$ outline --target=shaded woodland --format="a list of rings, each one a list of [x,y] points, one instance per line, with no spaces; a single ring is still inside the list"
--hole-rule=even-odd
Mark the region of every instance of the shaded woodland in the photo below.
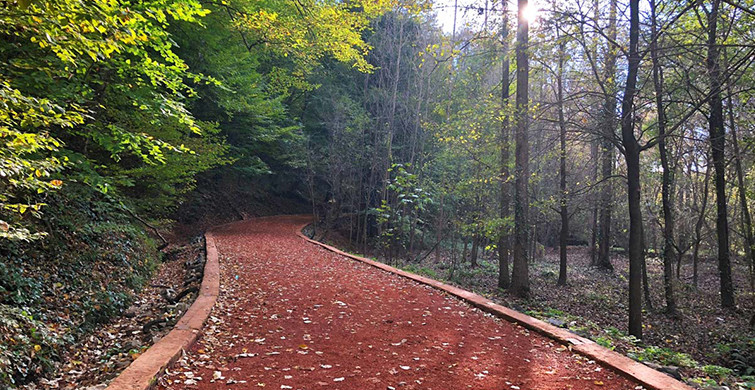
[[[261,215],[311,212],[315,215],[314,234],[360,253],[483,292],[564,327],[594,328],[587,335],[636,359],[679,368],[694,385],[755,387],[755,232],[751,216],[755,201],[755,4],[750,0],[671,1],[629,0],[455,2],[453,6],[421,0],[107,1],[19,0],[0,7],[0,338],[0,387],[30,383],[57,370],[64,350],[123,311],[159,265],[169,243],[218,223]],[[588,294],[596,297],[588,314],[578,302]],[[451,27],[438,23],[440,14],[453,15]]]

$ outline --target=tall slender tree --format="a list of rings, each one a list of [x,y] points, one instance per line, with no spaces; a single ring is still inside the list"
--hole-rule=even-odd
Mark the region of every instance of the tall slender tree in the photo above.
[[[718,265],[720,280],[720,294],[722,307],[730,308],[735,306],[734,289],[731,272],[729,245],[729,233],[727,209],[726,186],[725,133],[722,94],[722,77],[720,67],[720,47],[717,41],[719,16],[721,0],[712,0],[709,9],[703,7],[707,15],[707,47],[706,66],[710,91],[708,97],[710,111],[708,115],[709,135],[714,173],[714,179],[716,198],[716,229],[718,249]]]
[[[516,43],[516,106],[515,119],[516,123],[515,146],[515,195],[514,199],[515,215],[515,235],[513,253],[512,293],[522,297],[528,297],[530,289],[529,285],[528,264],[529,257],[528,244],[530,228],[529,221],[529,197],[528,192],[529,170],[528,118],[529,100],[528,94],[529,74],[528,42],[529,24],[526,15],[529,0],[518,0],[518,25]]]
[[[510,70],[509,55],[508,0],[502,0],[501,53],[502,60],[501,77],[501,110],[500,147],[500,217],[502,221],[509,217],[511,198],[511,185],[509,165],[510,161],[510,124],[508,112],[509,108],[509,74]],[[498,287],[506,290],[510,285],[509,258],[511,251],[511,241],[509,224],[505,224],[500,232],[498,245],[499,255],[499,264]]]
[[[663,70],[660,64],[658,20],[657,11],[657,4],[655,0],[650,0],[651,14],[651,28],[652,34],[650,51],[652,63],[652,75],[655,94],[658,134],[658,145],[662,171],[662,205],[664,226],[663,230],[664,244],[663,249],[664,283],[666,306],[668,314],[676,314],[676,306],[673,289],[674,280],[673,271],[674,243],[674,217],[673,212],[674,168],[670,166],[668,159],[669,152],[667,146],[666,113],[663,101]]]
[[[628,69],[622,102],[621,121],[621,130],[627,173],[628,200],[630,221],[629,246],[629,334],[642,339],[642,294],[641,287],[644,252],[642,238],[643,233],[641,205],[640,180],[640,155],[641,149],[634,132],[634,100],[637,90],[637,80],[640,61],[640,55],[638,50],[639,32],[639,0],[630,0],[630,20],[628,64]]]
[[[566,170],[566,137],[567,131],[566,122],[564,114],[564,99],[563,94],[564,64],[566,52],[566,42],[562,37],[558,37],[558,59],[557,82],[558,117],[559,129],[559,139],[560,143],[559,154],[560,204],[559,211],[561,222],[561,228],[559,236],[559,252],[560,260],[559,275],[557,284],[561,286],[566,285],[567,281],[567,243],[569,232],[569,217],[567,204],[568,198]],[[560,26],[556,26],[557,34]]]
[[[596,266],[598,254],[599,225],[598,223],[600,204],[598,201],[597,194],[592,197],[591,223],[590,262],[591,266]],[[592,167],[591,176],[592,183],[597,183],[599,179],[599,166],[598,162],[601,139],[600,137],[593,137],[590,143],[590,155],[591,159],[594,163]],[[585,51],[592,57],[593,61],[597,61],[599,42],[599,34],[595,33],[593,37],[592,50],[585,47]],[[592,6],[593,10],[592,22],[597,27],[599,23],[600,9],[600,0],[593,0]]]
[[[728,113],[730,126],[732,144],[734,155],[735,170],[736,174],[742,223],[744,232],[745,246],[745,253],[749,261],[750,281],[750,288],[755,290],[755,238],[753,232],[752,219],[747,198],[747,188],[745,184],[744,173],[742,165],[742,154],[739,145],[739,141],[734,116],[734,110],[732,100],[732,94],[729,90],[728,97]]]
[[[613,175],[615,152],[615,148],[612,141],[615,137],[616,117],[616,66],[618,49],[616,45],[617,33],[617,0],[611,0],[609,8],[609,22],[606,34],[608,38],[604,63],[604,101],[600,121],[602,139],[601,144],[601,174],[603,182],[601,191],[599,224],[600,223],[597,266],[604,269],[614,270],[610,259],[612,206],[613,200],[613,193],[610,179]]]

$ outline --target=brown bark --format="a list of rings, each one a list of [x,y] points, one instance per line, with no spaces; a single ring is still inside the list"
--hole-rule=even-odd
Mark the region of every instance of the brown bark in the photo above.
[[[725,134],[722,99],[721,95],[721,77],[719,47],[717,43],[717,28],[720,0],[712,0],[711,9],[708,15],[708,33],[706,65],[709,79],[710,91],[708,102],[710,106],[710,112],[708,120],[709,126],[709,132],[714,170],[714,179],[716,195],[716,209],[717,213],[716,224],[718,251],[718,266],[720,278],[720,285],[721,305],[725,308],[735,307],[734,288],[731,273],[729,246],[729,234],[726,195],[726,187]]]
[[[597,254],[598,250],[597,246],[599,234],[598,231],[599,227],[598,222],[599,203],[597,198],[593,196],[591,200],[592,204],[591,229],[590,254],[591,261],[590,262],[590,266],[597,266]],[[599,179],[598,161],[600,144],[600,139],[598,138],[592,140],[590,145],[591,161],[594,163],[592,173],[592,182],[597,183]],[[593,23],[597,26],[599,22],[600,8],[600,4],[599,0],[593,0]],[[596,35],[594,46],[594,50],[592,54],[593,58],[597,61],[598,53],[598,40]]]
[[[666,304],[666,309],[669,314],[675,314],[677,310],[673,292],[674,282],[673,271],[674,249],[674,226],[673,203],[673,169],[668,162],[668,154],[665,109],[663,103],[663,75],[659,60],[656,0],[651,0],[651,28],[652,32],[651,51],[653,84],[655,91],[655,97],[658,125],[658,133],[659,139],[658,146],[662,169],[662,190],[661,188],[663,218],[664,222],[663,231],[664,242],[662,255],[664,270],[664,288]]]
[[[613,267],[610,258],[610,248],[611,244],[610,235],[613,193],[609,177],[613,176],[614,156],[614,146],[611,140],[614,136],[616,117],[615,83],[617,55],[618,49],[613,46],[617,36],[617,0],[611,0],[609,14],[609,23],[607,34],[612,42],[608,42],[605,63],[605,99],[602,111],[602,139],[601,144],[602,152],[601,165],[602,187],[600,205],[600,222],[597,267],[612,271]]]
[[[567,190],[566,165],[566,123],[564,115],[563,92],[563,71],[565,51],[565,41],[562,40],[559,44],[558,61],[557,89],[558,109],[558,117],[560,132],[560,167],[559,171],[560,179],[560,208],[561,228],[559,236],[559,253],[560,261],[558,283],[559,287],[567,284],[567,243],[569,231],[568,220],[569,220],[567,202],[568,193]]]
[[[515,194],[514,198],[515,216],[515,227],[513,255],[513,269],[511,290],[516,296],[525,297],[529,295],[529,283],[528,266],[529,256],[528,252],[529,224],[529,200],[528,191],[529,169],[529,147],[527,138],[528,128],[528,96],[529,66],[527,45],[529,25],[524,13],[529,0],[518,0],[518,25],[516,43],[516,74],[517,80],[516,97],[515,174]]]
[[[509,166],[510,160],[509,141],[509,118],[508,114],[509,96],[509,40],[507,6],[508,1],[504,1],[502,15],[502,50],[501,101],[502,119],[500,135],[500,173],[501,177],[500,196],[500,217],[502,221],[509,217],[511,200],[510,189],[510,177]],[[498,288],[507,289],[510,285],[509,258],[511,250],[510,230],[508,224],[501,229],[498,243],[499,263]]]
[[[477,263],[478,257],[480,240],[480,236],[476,233],[473,238],[473,240],[470,259],[470,264],[471,268],[475,268],[478,267],[478,261]]]
[[[437,220],[436,229],[436,242],[437,242],[435,250],[435,261],[440,263],[440,244],[443,240],[444,210],[444,193],[442,190],[440,194],[439,207],[439,215]]]
[[[640,58],[638,50],[639,32],[639,0],[630,0],[630,37],[627,78],[622,103],[621,127],[622,141],[625,150],[624,154],[627,168],[627,180],[630,223],[629,240],[629,334],[642,339],[642,295],[641,286],[644,257],[642,242],[642,221],[640,183],[640,146],[634,134],[633,112]]]
[[[734,119],[731,88],[729,88],[728,107],[728,112],[734,155],[735,168],[737,180],[738,192],[741,210],[741,216],[745,239],[745,252],[749,261],[750,283],[751,290],[755,290],[755,240],[752,227],[752,221],[746,194],[746,189],[737,133]]]
[[[707,207],[709,187],[709,180],[711,172],[710,165],[707,164],[705,173],[700,211],[695,226],[695,240],[693,248],[693,284],[694,288],[698,288],[698,279],[699,249],[702,238],[702,229],[704,224],[706,211]]]
[[[597,200],[593,198],[592,201],[593,205],[591,219],[591,231],[590,252],[590,266],[597,266],[597,254],[598,250],[597,246],[598,232],[599,227],[598,222],[598,213],[599,209]],[[598,165],[597,161],[598,157],[598,147],[599,149],[598,141],[593,141],[591,145],[591,161],[595,162],[592,177],[594,183],[598,181]]]

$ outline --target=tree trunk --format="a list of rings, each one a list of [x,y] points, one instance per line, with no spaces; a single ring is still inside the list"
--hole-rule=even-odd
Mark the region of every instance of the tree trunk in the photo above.
[[[598,213],[599,209],[597,200],[592,197],[592,201],[591,230],[590,253],[590,266],[597,266],[597,254],[598,250],[597,246],[598,232]],[[598,166],[597,162],[599,145],[597,141],[593,141],[591,145],[591,153],[592,159],[595,163],[593,173],[593,183],[598,182]]]
[[[654,311],[654,307],[652,301],[650,293],[649,281],[647,271],[647,262],[645,257],[643,257],[642,268],[642,281],[643,293],[646,310],[650,312]]]
[[[393,23],[399,23],[398,41],[395,66],[394,68],[391,103],[388,115],[388,132],[386,144],[386,151],[387,155],[386,164],[383,169],[382,188],[381,195],[383,200],[388,200],[388,184],[390,180],[390,175],[389,170],[393,163],[393,141],[396,131],[395,116],[397,104],[398,91],[398,87],[400,83],[401,73],[400,74],[404,40],[404,21],[400,16],[396,16]]]
[[[613,173],[614,157],[614,146],[611,140],[614,136],[616,111],[615,83],[617,55],[618,49],[613,46],[617,36],[617,0],[611,0],[609,12],[609,24],[607,33],[610,40],[607,44],[607,51],[605,63],[605,99],[602,111],[602,143],[601,173],[603,178],[600,206],[600,224],[597,267],[612,271],[613,267],[610,258],[610,249],[611,243],[610,234],[613,193],[610,180]]]
[[[477,233],[473,236],[473,240],[470,259],[470,266],[475,269],[478,265],[477,261],[478,257],[479,247],[480,241],[480,237]]]
[[[525,12],[529,0],[518,0],[518,26],[516,42],[516,75],[517,79],[516,98],[515,175],[515,195],[514,199],[515,215],[515,236],[513,252],[513,269],[511,290],[516,296],[525,297],[529,296],[528,251],[529,225],[529,200],[528,191],[529,169],[529,151],[527,135],[528,131],[528,97],[529,65],[527,48],[529,27]]]
[[[708,187],[711,170],[710,168],[710,164],[706,164],[706,172],[704,177],[704,181],[700,213],[699,214],[695,227],[695,239],[693,251],[693,285],[696,290],[698,286],[698,279],[699,249],[702,238],[702,229],[704,224],[708,198],[709,187]]]
[[[457,250],[456,231],[453,225],[451,227],[451,257],[452,265],[456,264]]]
[[[560,131],[560,169],[559,173],[560,177],[560,206],[561,228],[559,238],[559,252],[560,260],[559,275],[557,285],[564,286],[567,282],[567,243],[569,231],[568,222],[569,218],[568,214],[567,201],[568,194],[567,189],[566,166],[566,124],[564,116],[563,93],[563,70],[565,51],[565,41],[562,40],[559,44],[559,50],[557,84],[558,116]]]
[[[669,166],[668,157],[665,110],[663,103],[663,74],[659,62],[656,0],[651,0],[651,27],[652,33],[651,52],[653,84],[654,84],[659,138],[658,146],[662,169],[662,205],[664,225],[663,230],[664,243],[663,247],[664,287],[667,313],[673,314],[677,312],[673,290],[674,281],[673,270],[674,248],[673,236],[674,222],[672,193],[674,176],[673,168]]]
[[[598,231],[599,227],[598,222],[599,202],[596,196],[592,195],[590,200],[592,204],[591,234],[590,249],[590,266],[597,266],[597,260],[598,250],[597,246],[599,234]],[[590,144],[591,161],[593,162],[592,173],[592,183],[597,183],[599,179],[599,175],[598,163],[600,143],[600,138],[596,137]],[[599,0],[593,0],[593,23],[598,27],[600,15],[600,4]],[[592,56],[597,62],[599,42],[597,35],[595,33]]]
[[[649,284],[649,280],[647,272],[647,263],[646,258],[647,248],[645,231],[643,225],[642,242],[643,251],[642,274],[642,280],[643,296],[645,304],[646,310],[651,312],[654,311],[654,308],[651,297]]]
[[[718,250],[718,264],[720,279],[721,306],[725,308],[735,307],[734,288],[731,273],[729,246],[729,236],[726,195],[726,187],[725,134],[722,99],[721,95],[721,76],[719,60],[719,47],[717,43],[717,25],[720,0],[712,0],[711,9],[708,15],[708,36],[706,65],[708,72],[710,87],[709,103],[710,107],[709,121],[709,137],[711,145],[714,170],[717,212],[716,227]]]
[[[737,133],[734,119],[731,88],[729,86],[728,101],[728,113],[732,138],[732,145],[734,153],[734,158],[741,212],[742,221],[745,239],[745,252],[749,261],[750,281],[750,288],[755,291],[755,239],[753,235],[752,221],[746,194],[747,190],[745,184]]]
[[[437,241],[435,252],[435,259],[436,263],[440,261],[440,252],[441,242],[443,238],[442,231],[443,233],[444,217],[444,207],[443,209],[444,201],[444,192],[442,191],[440,192],[439,211],[439,216],[437,221],[436,232],[436,243]]]
[[[411,229],[409,233],[409,243],[408,252],[409,258],[413,257],[415,242],[417,220],[418,218],[416,211],[415,213],[409,217],[410,222],[409,227]],[[422,247],[422,243],[420,243],[420,251]]]
[[[451,235],[452,248],[451,261],[451,265],[448,278],[453,280],[454,273],[456,268],[457,260],[457,250],[456,235],[456,231],[457,230],[453,229]]]
[[[507,7],[508,2],[504,0],[502,14],[502,47],[501,104],[502,118],[500,134],[500,172],[501,176],[500,197],[500,217],[502,221],[509,217],[511,200],[510,189],[510,178],[509,165],[510,161],[509,118],[508,112],[509,100],[509,39]],[[511,251],[510,229],[507,224],[500,229],[498,242],[499,264],[498,287],[505,290],[510,287],[509,258]]]
[[[467,238],[466,237],[462,237],[463,247],[461,256],[460,261],[461,264],[465,263],[467,258],[468,244]]]
[[[629,334],[642,339],[642,295],[641,286],[644,257],[642,242],[642,225],[640,179],[640,146],[634,134],[633,112],[634,108],[633,100],[636,93],[637,76],[640,62],[640,56],[638,51],[639,31],[639,0],[630,0],[630,36],[627,79],[622,104],[621,126],[622,142],[625,149],[624,153],[627,169],[628,201],[630,221],[629,242]]]

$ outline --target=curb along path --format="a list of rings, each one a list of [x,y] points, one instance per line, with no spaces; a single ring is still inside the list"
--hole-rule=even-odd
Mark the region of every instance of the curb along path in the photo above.
[[[312,217],[284,216],[243,221],[214,228],[208,236],[208,268],[211,252],[220,254],[219,273],[205,272],[201,295],[173,331],[144,354],[111,384],[110,390],[146,389],[160,371],[178,357],[157,385],[162,389],[445,389],[642,389],[689,389],[681,383],[565,331],[493,303],[473,293],[348,254],[305,238],[299,231]],[[154,364],[148,369],[138,364],[147,355]],[[216,289],[210,287],[214,277]]]
[[[107,390],[145,390],[153,387],[157,378],[163,371],[167,367],[177,359],[183,351],[194,344],[217,299],[219,292],[219,269],[218,254],[213,234],[208,232],[205,236],[206,246],[206,260],[200,292],[197,298],[170,332],[146,351],[133,362],[117,377],[108,385]]]
[[[407,272],[370,259],[349,254],[329,245],[316,241],[305,236],[301,231],[308,225],[304,225],[297,234],[305,240],[335,253],[370,265],[446,292],[461,299],[482,310],[509,321],[513,322],[557,341],[564,345],[568,345],[570,349],[588,357],[610,368],[650,389],[658,390],[677,389],[690,389],[692,388],[671,377],[648,367],[616,352],[607,349],[590,340],[574,334],[566,330],[508,308],[497,304],[477,294],[431,279]]]

